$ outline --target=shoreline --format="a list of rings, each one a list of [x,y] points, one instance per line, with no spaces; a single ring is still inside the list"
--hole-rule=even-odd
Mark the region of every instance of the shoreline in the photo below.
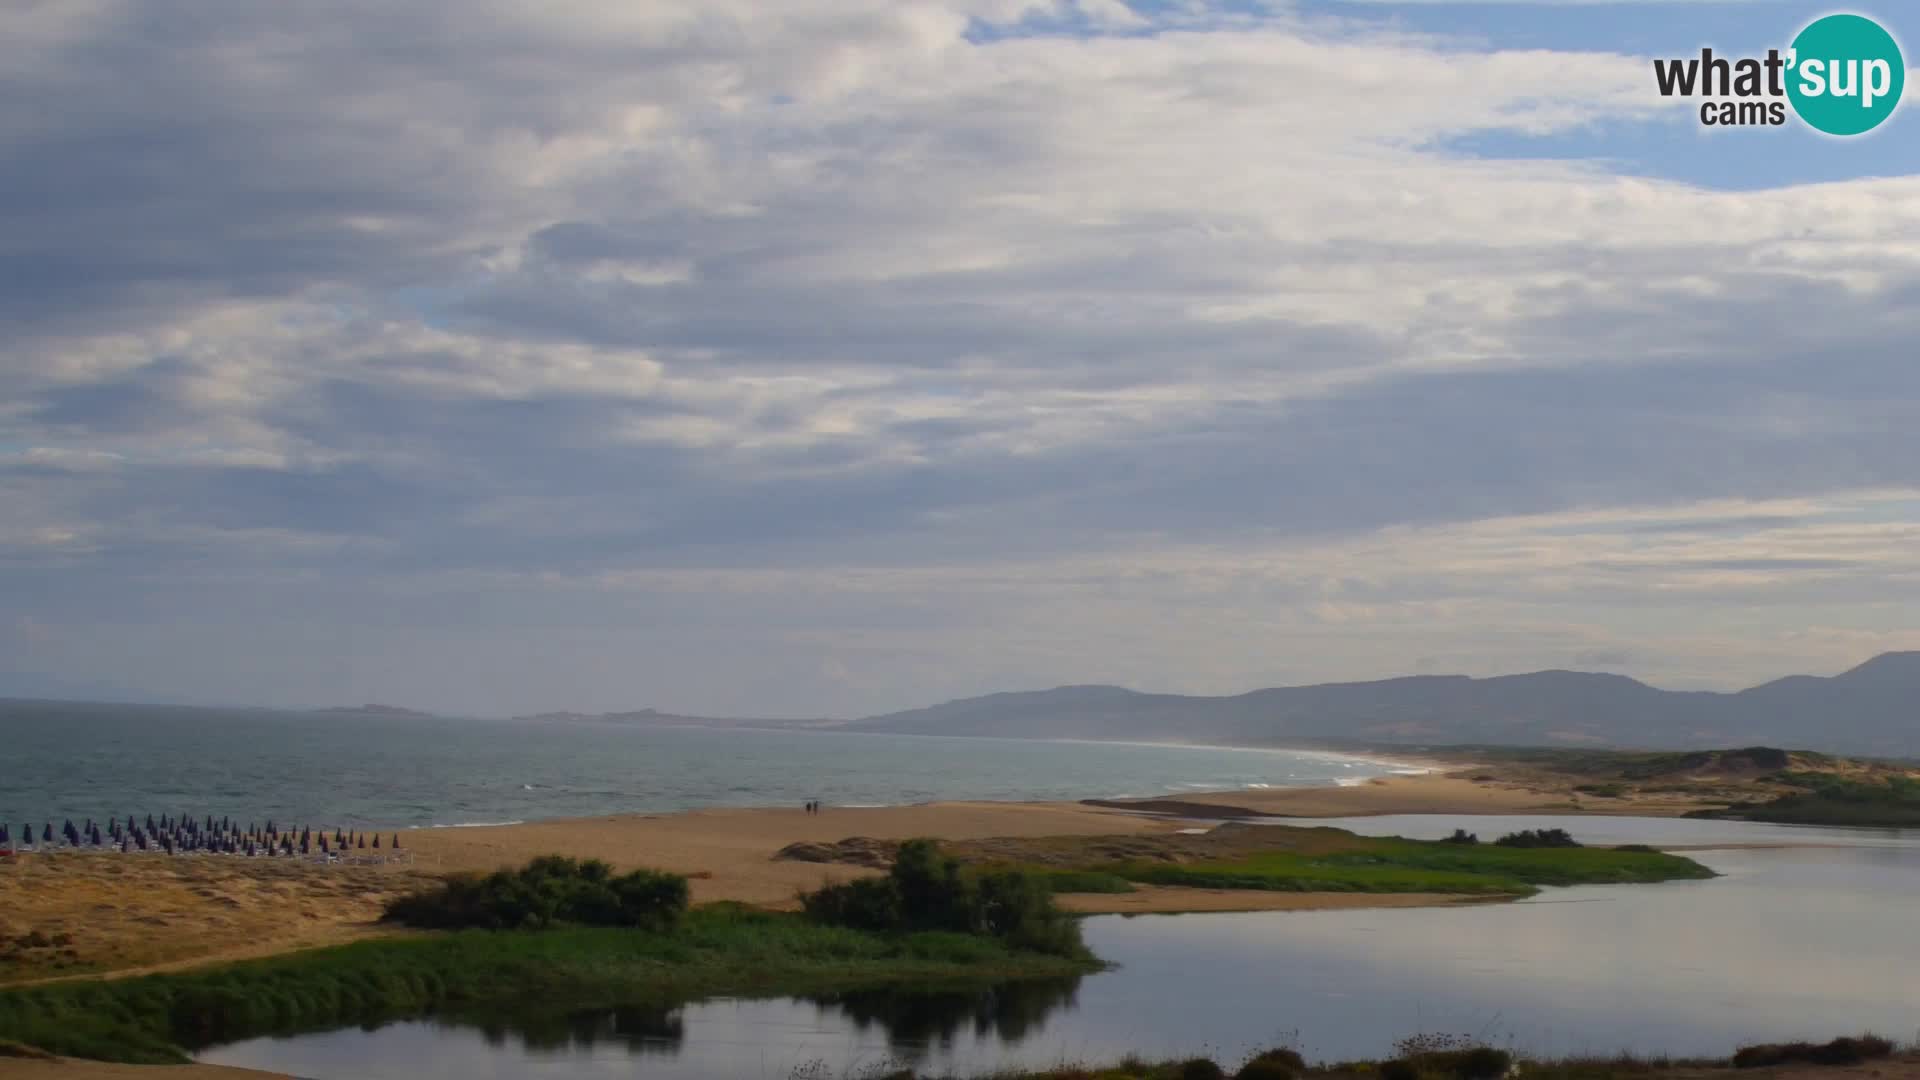
[[[781,856],[791,846],[831,846],[854,837],[889,843],[923,836],[951,842],[1061,838],[1152,838],[1191,830],[1195,819],[1154,812],[1152,800],[1100,806],[1077,802],[936,802],[897,807],[833,808],[812,815],[797,807],[735,808],[617,815],[402,831],[410,863],[367,866],[320,866],[295,860],[73,852],[21,855],[0,876],[0,939],[36,934],[51,944],[17,956],[2,985],[75,978],[109,978],[358,940],[390,932],[376,923],[386,900],[453,872],[490,872],[551,854],[606,861],[618,871],[649,868],[687,876],[694,903],[735,902],[776,910],[794,910],[800,893],[880,872],[874,867]],[[1436,772],[1370,778],[1365,784],[1196,793],[1181,800],[1181,809],[1219,821],[1248,810],[1268,821],[1312,827],[1317,818],[1408,814],[1581,814],[1560,793]],[[1367,908],[1456,904],[1458,895],[1266,892],[1165,887],[1126,893],[1063,894],[1060,905],[1080,915]],[[1653,808],[1607,806],[1607,814],[1647,813]]]

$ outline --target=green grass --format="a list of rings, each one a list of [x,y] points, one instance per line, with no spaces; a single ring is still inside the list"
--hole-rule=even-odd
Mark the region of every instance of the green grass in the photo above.
[[[1016,951],[987,938],[949,933],[883,935],[815,925],[797,916],[718,906],[692,912],[673,931],[585,928],[525,932],[465,931],[376,940],[192,972],[105,981],[80,981],[0,992],[0,1038],[67,1055],[125,1062],[163,1063],[184,1061],[185,1049],[244,1038],[381,1021],[429,1011],[498,1006],[527,1001],[576,1003],[583,1007],[617,1003],[669,1002],[717,994],[802,994],[893,985],[1057,976],[1090,970],[1090,963]]]
[[[1116,874],[1089,870],[1048,870],[1040,871],[1054,894],[1076,893],[1085,894],[1122,894],[1134,892],[1134,886],[1127,879]]]
[[[1606,783],[1602,784],[1585,784],[1576,786],[1574,790],[1579,793],[1601,798],[1625,798],[1629,793],[1627,786],[1621,783]]]
[[[1098,868],[1131,881],[1163,885],[1290,891],[1365,892],[1373,893],[1426,892],[1477,895],[1531,895],[1540,886],[1641,883],[1713,877],[1713,872],[1687,858],[1658,852],[1618,851],[1603,848],[1533,849],[1459,845],[1392,839],[1358,841],[1351,849],[1324,854],[1262,853],[1229,860],[1176,864],[1132,862]]]
[[[1807,789],[1763,802],[1743,803],[1721,810],[1697,812],[1690,816],[1731,818],[1776,823],[1876,827],[1920,827],[1920,781],[1898,776],[1872,780],[1852,779],[1805,771],[1782,771],[1773,779]]]

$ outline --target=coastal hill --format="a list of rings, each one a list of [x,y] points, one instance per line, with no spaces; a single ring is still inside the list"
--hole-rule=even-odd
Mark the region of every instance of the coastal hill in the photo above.
[[[369,717],[406,718],[431,718],[436,714],[398,706],[378,704],[364,704],[356,706],[338,706],[314,709],[316,714],[352,715]]]
[[[829,719],[796,719],[728,718],[683,715],[663,712],[653,708],[592,714],[563,710],[516,716],[512,720],[553,723],[590,723],[684,727],[784,729],[836,726],[841,722]]]
[[[999,693],[858,720],[844,726],[848,730],[979,736],[1166,740],[1260,745],[1313,740],[1418,745],[1467,744],[1669,748],[1760,744],[1805,746],[1845,753],[1920,756],[1920,652],[1887,653],[1834,677],[1792,676],[1733,693],[1662,690],[1621,675],[1555,671],[1497,677],[1415,676],[1376,681],[1265,689],[1219,697],[1142,693],[1115,686],[1072,686],[1037,692]]]

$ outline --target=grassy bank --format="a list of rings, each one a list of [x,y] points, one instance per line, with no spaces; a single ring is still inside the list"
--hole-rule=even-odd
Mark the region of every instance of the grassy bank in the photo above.
[[[1851,778],[1797,770],[1775,774],[1774,781],[1798,789],[1769,800],[1744,802],[1722,810],[1704,811],[1689,815],[1778,823],[1870,827],[1920,827],[1920,780],[1902,776]]]
[[[1540,886],[1641,883],[1713,877],[1713,873],[1690,859],[1658,852],[1584,848],[1536,850],[1442,844],[1389,839],[1360,842],[1356,850],[1318,855],[1273,852],[1234,860],[1177,865],[1123,863],[1103,869],[1126,880],[1153,884],[1285,891],[1420,892],[1490,895],[1531,894]]]
[[[187,1048],[250,1037],[390,1019],[440,1009],[482,1008],[517,1001],[566,1001],[588,1006],[740,993],[807,994],[898,984],[1057,976],[1087,971],[1086,962],[1017,951],[988,938],[947,933],[875,934],[812,924],[797,916],[722,906],[692,911],[672,931],[590,928],[521,932],[467,931],[388,938],[199,971],[102,982],[77,982],[0,992],[0,1037],[67,1055],[128,1062],[178,1062]]]
[[[1132,884],[1297,892],[1432,893],[1489,896],[1528,896],[1542,886],[1645,883],[1714,877],[1713,872],[1691,859],[1643,848],[1529,847],[1362,837],[1341,829],[1262,826],[1226,826],[1200,836],[1056,838],[957,845],[970,857],[997,865],[1022,867],[1044,874],[1056,893],[1125,891]]]

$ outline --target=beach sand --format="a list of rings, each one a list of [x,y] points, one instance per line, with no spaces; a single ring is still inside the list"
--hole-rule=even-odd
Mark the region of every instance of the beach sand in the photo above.
[[[0,985],[95,973],[122,975],[337,943],[386,932],[374,922],[387,900],[450,871],[481,871],[517,866],[544,853],[603,859],[620,869],[648,867],[689,875],[695,902],[727,900],[790,910],[803,890],[876,872],[853,865],[775,859],[781,849],[796,842],[831,843],[852,837],[893,840],[925,836],[954,841],[1055,836],[1165,835],[1187,824],[1164,816],[1072,803],[947,802],[905,807],[827,809],[813,816],[797,808],[718,809],[669,814],[631,815],[399,833],[413,866],[329,867],[279,860],[99,854],[22,855],[0,865]],[[1678,812],[1688,804],[1622,807],[1619,800],[1586,800],[1576,812],[1569,792],[1438,773],[1390,777],[1350,787],[1255,790],[1182,796],[1182,803],[1308,817],[1409,813]],[[1457,897],[1245,892],[1163,888],[1127,894],[1063,896],[1063,905],[1084,913],[1323,909],[1459,902]]]
[[[628,815],[499,826],[413,831],[401,836],[428,869],[483,870],[519,865],[540,854],[555,853],[602,859],[618,868],[647,867],[691,875],[694,901],[734,900],[781,909],[796,907],[796,893],[871,872],[854,866],[773,859],[782,848],[797,842],[831,843],[851,837],[898,840],[927,836],[948,840],[1169,832],[1177,826],[1140,815],[1071,804],[1044,803],[947,802],[905,807],[827,808],[815,816],[788,808],[704,810],[662,815]]]
[[[0,862],[0,985],[102,971],[123,974],[161,970],[215,960],[233,960],[349,941],[367,935],[388,899],[433,883],[432,876],[402,867],[320,867],[288,860],[82,852],[18,855]]]

